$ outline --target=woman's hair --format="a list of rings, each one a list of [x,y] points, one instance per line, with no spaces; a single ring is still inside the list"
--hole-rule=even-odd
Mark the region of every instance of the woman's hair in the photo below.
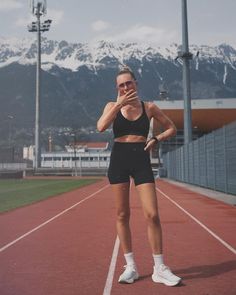
[[[136,81],[136,78],[132,70],[127,66],[123,66],[121,70],[118,72],[117,77],[120,75],[125,74],[130,74],[132,78]]]

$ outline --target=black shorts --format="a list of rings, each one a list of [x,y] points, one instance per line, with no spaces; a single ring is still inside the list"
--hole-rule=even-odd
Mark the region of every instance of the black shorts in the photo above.
[[[108,177],[110,184],[115,184],[129,182],[131,177],[133,178],[136,186],[140,184],[147,183],[155,183],[154,178],[151,166],[149,153],[148,151],[144,151],[145,143],[125,143],[115,142],[113,146],[111,156],[110,163],[108,171]]]

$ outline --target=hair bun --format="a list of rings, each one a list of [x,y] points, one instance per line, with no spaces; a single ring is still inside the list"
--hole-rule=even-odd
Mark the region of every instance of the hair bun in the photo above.
[[[128,71],[132,72],[131,68],[128,66],[124,64],[120,64],[119,69],[119,71]]]
[[[123,70],[129,71],[132,72],[131,68],[129,66],[125,65],[124,65],[122,69]]]
[[[133,72],[130,67],[129,67],[126,65],[122,64],[122,67],[120,67],[120,71],[119,71],[118,75],[129,73],[135,81],[136,79],[136,78]]]

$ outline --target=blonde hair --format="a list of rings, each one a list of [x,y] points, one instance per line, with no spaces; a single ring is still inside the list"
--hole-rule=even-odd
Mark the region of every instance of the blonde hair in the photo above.
[[[132,78],[136,81],[136,78],[133,72],[130,68],[131,67],[129,67],[125,65],[120,69],[120,70],[117,75],[118,78],[119,75],[126,74],[130,74]]]

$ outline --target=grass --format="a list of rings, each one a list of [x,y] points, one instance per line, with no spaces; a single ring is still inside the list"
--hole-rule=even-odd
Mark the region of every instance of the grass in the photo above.
[[[48,180],[44,179],[36,179],[38,180],[30,179],[22,179],[18,180],[0,180],[0,212],[4,212],[20,207],[34,203],[45,199],[49,197],[55,196],[78,188],[84,186],[91,184],[99,180],[97,179],[78,179],[80,180],[70,179],[66,180],[66,179],[59,180],[51,179]]]

